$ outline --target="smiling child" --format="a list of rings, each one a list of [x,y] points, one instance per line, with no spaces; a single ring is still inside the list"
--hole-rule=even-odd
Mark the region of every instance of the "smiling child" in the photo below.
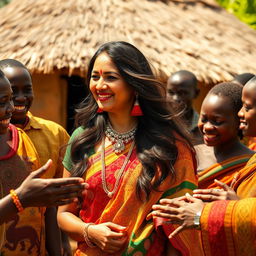
[[[202,189],[220,187],[214,181],[215,178],[230,186],[234,181],[236,172],[243,168],[254,153],[240,142],[239,135],[239,123],[238,112],[242,105],[241,97],[242,93],[242,86],[235,83],[222,83],[213,87],[209,92],[203,102],[199,119],[198,126],[203,135],[204,143],[208,146],[213,147],[213,154],[211,161],[202,154],[198,156],[200,161],[207,161],[207,168],[199,172],[199,188],[204,188]]]

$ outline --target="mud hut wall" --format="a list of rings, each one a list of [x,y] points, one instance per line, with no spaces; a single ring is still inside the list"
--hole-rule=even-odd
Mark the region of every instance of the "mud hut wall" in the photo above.
[[[31,112],[35,115],[46,119],[54,121],[58,123],[64,127],[66,127],[67,111],[67,84],[65,80],[61,78],[60,74],[56,73],[54,74],[32,74],[33,85],[35,97],[31,108]]]

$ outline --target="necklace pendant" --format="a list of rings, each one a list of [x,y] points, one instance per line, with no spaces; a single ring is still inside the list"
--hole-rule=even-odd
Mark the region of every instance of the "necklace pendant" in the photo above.
[[[114,151],[117,152],[122,152],[125,148],[125,146],[122,140],[117,140],[115,144],[114,145]]]
[[[111,192],[108,192],[107,194],[109,198],[112,198],[113,194],[114,194],[112,190]]]

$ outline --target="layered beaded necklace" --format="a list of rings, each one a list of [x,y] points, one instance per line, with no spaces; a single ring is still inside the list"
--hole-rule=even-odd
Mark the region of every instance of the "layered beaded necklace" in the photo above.
[[[105,136],[103,136],[102,141],[101,159],[102,169],[102,183],[103,189],[110,199],[116,192],[118,188],[121,179],[123,175],[125,169],[128,163],[134,147],[135,143],[134,138],[137,127],[137,125],[127,132],[123,133],[120,133],[114,130],[109,121],[108,121],[106,125],[105,135],[111,142],[113,146],[114,150],[115,153],[118,154],[125,150],[125,145],[132,141],[133,141],[128,152],[123,164],[118,172],[118,174],[112,191],[109,191],[107,187],[105,161]]]
[[[114,187],[112,191],[109,191],[107,185],[106,177],[105,158],[105,138],[103,135],[102,144],[101,155],[102,173],[102,183],[103,189],[107,195],[108,197],[112,198],[112,197],[116,192],[118,188],[119,184],[124,172],[125,168],[127,165],[133,150],[135,143],[135,141],[133,141],[131,145],[128,153],[121,168],[118,172],[118,174],[115,182]]]
[[[116,153],[121,153],[125,148],[125,144],[127,144],[131,141],[134,140],[135,132],[136,134],[137,125],[127,132],[123,133],[120,133],[114,130],[109,121],[108,121],[106,125],[105,135],[111,142],[113,145],[115,154]]]

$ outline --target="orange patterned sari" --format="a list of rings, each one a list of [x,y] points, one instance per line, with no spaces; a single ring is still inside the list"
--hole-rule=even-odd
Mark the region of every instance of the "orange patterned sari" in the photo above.
[[[176,142],[179,152],[178,157],[174,167],[176,172],[175,180],[169,177],[160,185],[159,192],[152,191],[148,201],[144,202],[140,201],[136,195],[136,184],[142,168],[141,164],[137,158],[136,153],[136,149],[134,148],[129,161],[126,167],[125,172],[118,189],[115,195],[110,199],[103,190],[102,186],[101,169],[101,153],[94,153],[89,159],[89,167],[84,178],[90,186],[84,199],[80,212],[80,216],[83,221],[97,223],[112,222],[127,227],[128,238],[126,248],[114,255],[149,255],[160,256],[165,255],[165,251],[168,243],[167,236],[162,232],[157,232],[152,220],[146,221],[146,217],[151,211],[151,207],[163,197],[167,197],[171,198],[180,196],[195,189],[197,185],[197,179],[194,172],[193,157],[191,152],[183,142]],[[109,190],[111,191],[115,183],[116,175],[123,163],[131,144],[128,144],[124,152],[118,155],[114,154],[112,146],[106,147],[105,154],[106,171],[107,175],[106,179]],[[106,255],[98,247],[90,248],[83,242],[79,242],[78,247],[75,253],[76,256],[88,255],[92,256],[101,255]],[[179,240],[181,247],[178,248],[185,251],[190,250],[189,243],[187,243],[188,239],[183,241],[181,236]],[[188,234],[192,239],[193,237],[193,231]]]
[[[217,179],[230,186],[234,183],[237,178],[238,173],[247,163],[252,156],[251,154],[245,154],[247,155],[238,156],[230,158],[222,162],[218,163],[215,164],[206,169],[201,172],[198,173],[199,179],[199,188],[203,189],[210,188],[220,188],[214,183],[214,179]]]
[[[206,205],[204,209],[200,220],[201,224],[203,247],[206,256],[220,256],[224,255],[235,256],[252,256],[256,255],[256,199],[251,197],[256,197],[256,153],[248,162],[245,167],[240,170],[236,175],[235,180],[233,184],[233,188],[242,200],[234,201],[217,201]]]
[[[237,173],[235,181],[233,185],[234,190],[235,190],[240,198],[256,197],[256,188],[255,183],[256,185],[256,154],[254,154],[250,159],[244,168],[243,168]]]
[[[232,256],[255,256],[256,254],[256,198],[248,198],[243,200],[233,201],[216,201],[205,205],[200,220],[201,224],[202,240],[203,247],[205,256],[221,256],[225,255]]]

